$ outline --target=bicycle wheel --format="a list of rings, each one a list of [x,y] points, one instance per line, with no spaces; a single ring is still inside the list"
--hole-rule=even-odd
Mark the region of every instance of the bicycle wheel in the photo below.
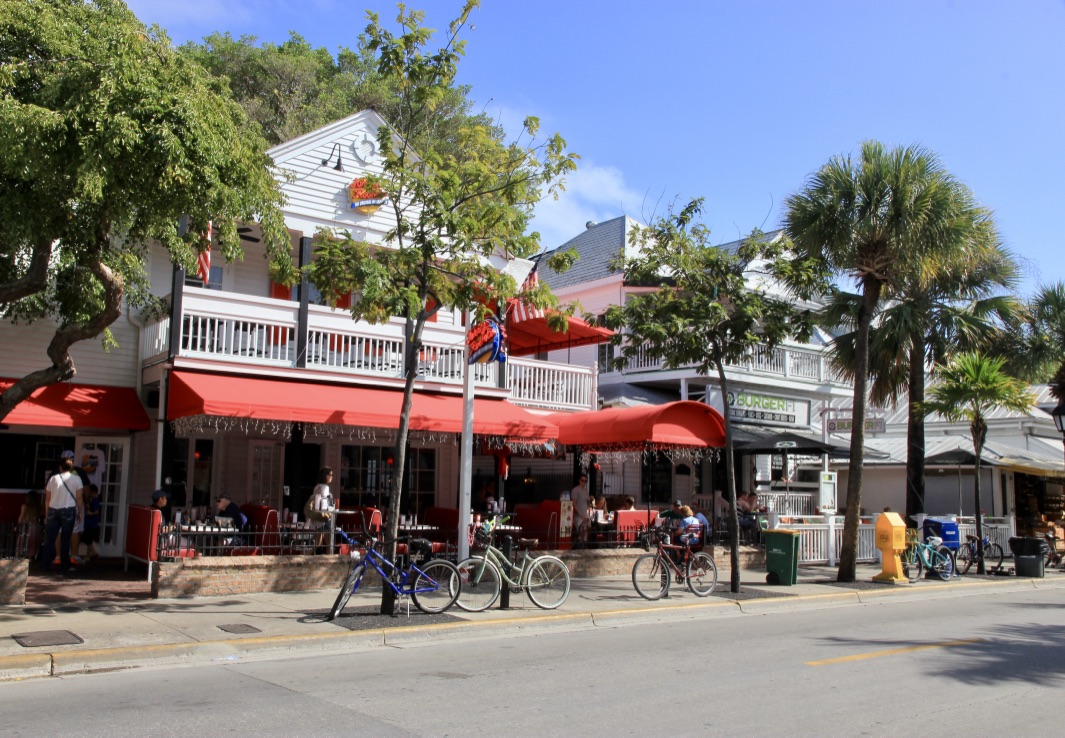
[[[989,571],[1001,569],[1004,557],[1004,552],[1001,546],[996,543],[990,543],[984,550],[985,569]]]
[[[456,604],[460,609],[470,612],[480,612],[486,610],[496,602],[501,592],[501,577],[499,571],[493,563],[482,557],[473,557],[460,562],[457,567],[461,586],[460,593]]]
[[[919,555],[915,546],[908,546],[901,556],[902,568],[903,573],[907,578],[910,583],[915,583],[920,577],[923,570],[923,563]]]
[[[667,594],[670,585],[671,573],[668,565],[659,560],[658,554],[647,553],[638,557],[632,568],[632,579],[634,587],[639,595],[649,600],[658,600]]]
[[[954,562],[953,555],[950,549],[941,545],[930,553],[930,559],[931,567],[938,577],[944,581],[948,581],[954,573]]]
[[[553,556],[540,556],[529,564],[529,570],[526,579],[526,591],[531,601],[542,609],[554,609],[558,607],[567,599],[570,589],[570,578],[568,568],[564,562]]]
[[[959,574],[966,574],[970,569],[976,557],[971,543],[961,544],[956,557],[956,567]],[[998,550],[1001,552],[1001,548]]]
[[[427,614],[435,614],[443,612],[454,604],[460,593],[460,579],[455,565],[445,560],[432,560],[418,567],[419,571],[414,580],[411,598],[416,607]]]
[[[698,552],[693,554],[688,563],[687,570],[687,581],[690,591],[697,596],[704,597],[710,595],[716,585],[718,576],[716,565],[711,556],[704,552]]]
[[[340,590],[327,619],[331,621],[338,617],[342,612],[354,590],[358,588],[366,569],[366,565],[364,561],[360,561],[353,566],[346,578]]]

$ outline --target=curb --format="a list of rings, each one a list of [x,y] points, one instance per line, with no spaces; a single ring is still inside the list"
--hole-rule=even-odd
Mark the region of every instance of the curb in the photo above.
[[[506,636],[548,629],[579,630],[711,617],[734,617],[744,615],[762,615],[795,610],[885,603],[885,597],[908,602],[916,598],[973,595],[991,592],[1065,588],[1065,578],[1058,580],[1034,579],[1010,579],[999,581],[925,583],[919,586],[901,586],[880,590],[862,590],[738,600],[701,601],[592,612],[550,613],[525,616],[344,632],[261,636],[234,639],[60,651],[0,656],[0,682],[52,676],[61,676],[156,665],[173,665],[232,660],[250,656],[270,657],[286,652],[339,652],[364,648],[410,646],[448,640]]]

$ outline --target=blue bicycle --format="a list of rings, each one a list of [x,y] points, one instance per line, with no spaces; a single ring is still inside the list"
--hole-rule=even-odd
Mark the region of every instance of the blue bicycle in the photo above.
[[[406,567],[400,567],[377,550],[379,539],[367,533],[364,520],[363,531],[368,543],[363,556],[354,549],[351,557],[355,560],[330,612],[328,620],[333,620],[341,614],[350,598],[359,588],[369,565],[376,570],[383,582],[393,590],[398,597],[409,596],[417,608],[426,614],[437,614],[445,611],[455,603],[460,593],[460,579],[456,566],[449,561],[438,559],[428,561],[420,565],[416,562],[427,558],[432,552],[432,543],[425,538],[396,539],[407,543],[409,555]],[[343,538],[348,538],[339,530]]]

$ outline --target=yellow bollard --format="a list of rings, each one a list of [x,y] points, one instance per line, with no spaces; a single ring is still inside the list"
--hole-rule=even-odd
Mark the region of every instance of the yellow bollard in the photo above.
[[[892,582],[905,582],[909,579],[903,575],[900,554],[906,549],[906,526],[902,519],[897,513],[885,512],[880,515],[876,523],[875,530],[876,545],[882,555],[882,571],[873,577],[873,581]]]

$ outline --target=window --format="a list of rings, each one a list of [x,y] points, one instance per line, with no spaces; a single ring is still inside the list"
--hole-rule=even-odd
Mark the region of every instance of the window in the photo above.
[[[372,506],[380,508],[387,506],[393,477],[394,457],[393,448],[346,445],[341,447],[341,461],[339,479],[342,506]],[[435,504],[436,486],[436,449],[410,449],[407,458],[408,475],[403,490],[401,512],[405,514],[419,512]]]
[[[645,455],[642,466],[642,486],[643,490],[641,502],[660,503],[669,503],[673,497],[672,492],[672,462],[660,452],[653,455]]]
[[[284,448],[283,444],[272,442],[253,442],[251,447],[250,500],[277,506],[283,492],[281,483],[283,479],[282,463]]]
[[[223,281],[224,271],[222,266],[216,266],[212,265],[210,269],[209,280],[209,284],[205,286],[197,273],[186,273],[184,285],[186,286],[205,288],[218,291],[222,291],[223,287],[222,282]]]

